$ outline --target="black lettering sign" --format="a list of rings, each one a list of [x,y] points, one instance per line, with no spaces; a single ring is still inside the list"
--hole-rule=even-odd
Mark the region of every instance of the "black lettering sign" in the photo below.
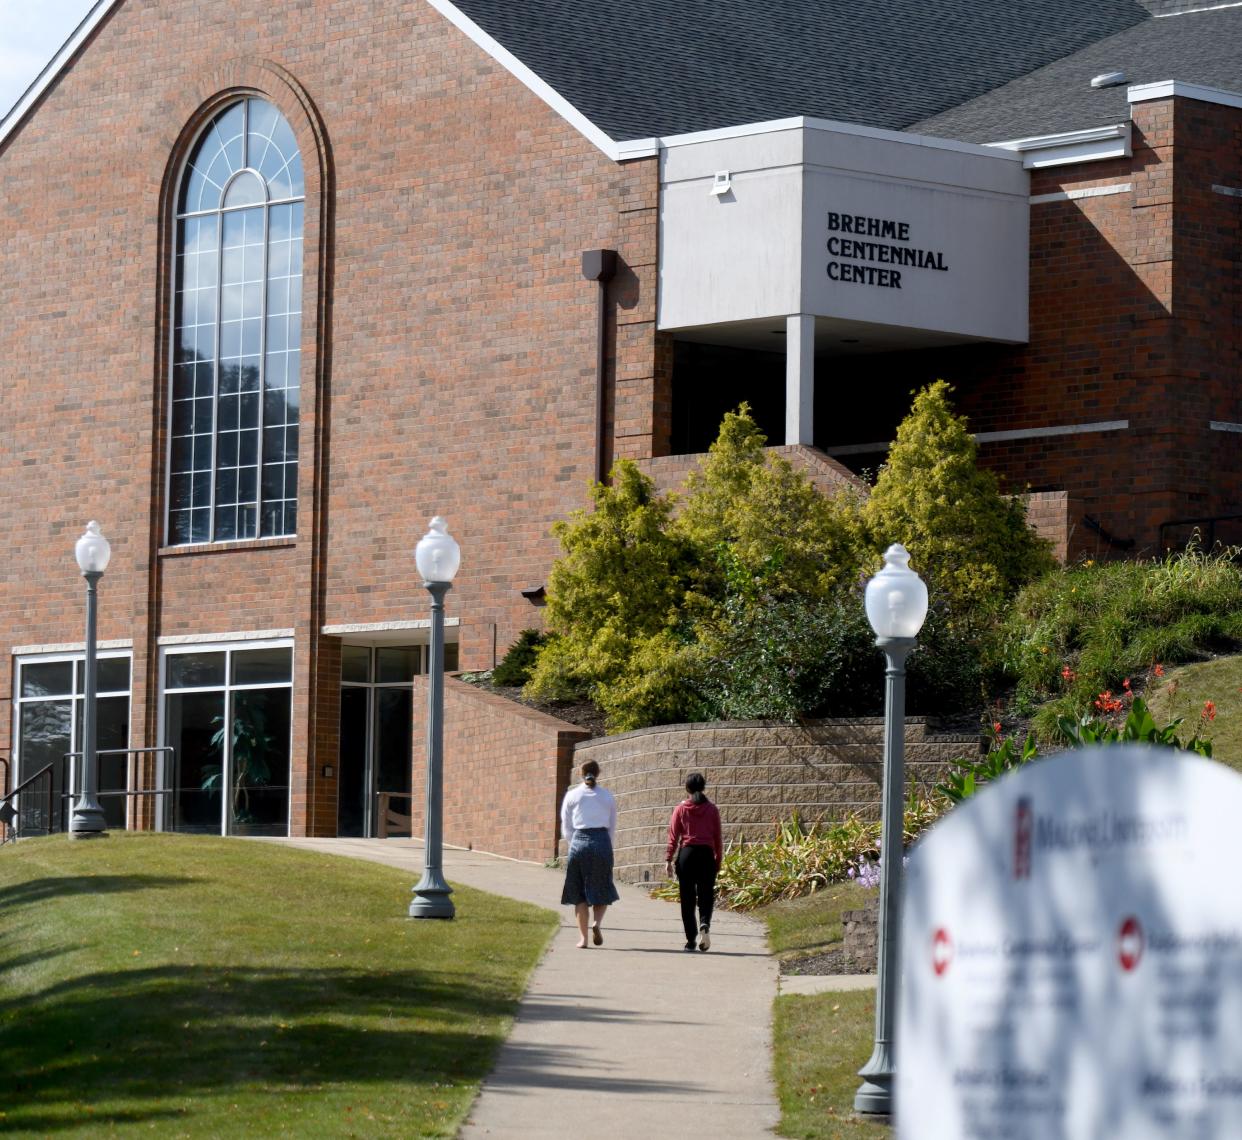
[[[828,211],[827,228],[831,235],[826,242],[827,252],[836,259],[827,263],[827,276],[834,281],[897,289],[902,288],[902,274],[898,270],[879,267],[889,265],[948,272],[943,251],[908,245],[889,245],[882,242],[910,243],[910,223],[874,216]],[[836,235],[850,234],[860,238],[878,238],[882,241],[853,240]]]

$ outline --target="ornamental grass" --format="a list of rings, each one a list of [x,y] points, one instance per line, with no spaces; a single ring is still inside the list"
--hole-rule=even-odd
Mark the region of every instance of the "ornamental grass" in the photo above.
[[[879,820],[866,820],[853,812],[839,823],[819,823],[806,826],[796,813],[789,820],[775,824],[772,839],[734,842],[727,847],[716,882],[716,905],[742,913],[781,900],[798,898],[818,891],[831,884],[847,882],[856,876],[859,866],[879,861],[881,828]],[[947,808],[947,801],[939,797],[912,796],[905,809],[904,839],[907,846]],[[678,897],[676,881],[663,883],[652,893],[657,897],[671,899]]]

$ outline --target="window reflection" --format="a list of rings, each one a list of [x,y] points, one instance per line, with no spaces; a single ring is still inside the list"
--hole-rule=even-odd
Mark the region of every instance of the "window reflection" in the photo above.
[[[250,97],[229,107],[210,124],[192,153],[182,179],[177,230],[174,336],[171,383],[168,542],[177,544],[296,534],[298,446],[297,426],[301,316],[304,177],[296,140],[285,118],[268,102]]]
[[[288,645],[168,654],[166,661],[166,743],[174,749],[171,817],[167,824],[174,830],[215,834],[284,835],[288,832],[292,653]],[[192,681],[199,691],[185,691]]]

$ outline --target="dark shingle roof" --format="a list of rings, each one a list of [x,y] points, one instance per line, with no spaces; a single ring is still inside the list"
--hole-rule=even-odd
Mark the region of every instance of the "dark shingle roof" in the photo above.
[[[888,0],[883,3],[801,0],[476,0],[455,0],[458,7],[615,140],[668,135],[801,115],[833,119],[898,130],[956,106],[1119,31],[1153,20],[1138,0]]]
[[[1149,20],[1011,82],[979,98],[912,125],[913,131],[966,141],[991,142],[1062,132],[1126,121],[1130,116],[1125,85],[1092,90],[1089,80],[1106,72],[1124,71],[1127,86],[1169,80],[1242,92],[1242,8],[1234,7]]]

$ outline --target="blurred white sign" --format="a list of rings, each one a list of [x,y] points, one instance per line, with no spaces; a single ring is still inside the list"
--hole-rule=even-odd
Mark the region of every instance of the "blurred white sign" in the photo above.
[[[1070,752],[1040,761],[1006,777],[951,812],[913,849],[907,869],[901,949],[903,978],[896,1045],[896,1123],[898,1140],[1236,1140],[1242,1136],[1242,881],[1238,842],[1242,832],[1242,778],[1221,764],[1168,750],[1128,746]]]

